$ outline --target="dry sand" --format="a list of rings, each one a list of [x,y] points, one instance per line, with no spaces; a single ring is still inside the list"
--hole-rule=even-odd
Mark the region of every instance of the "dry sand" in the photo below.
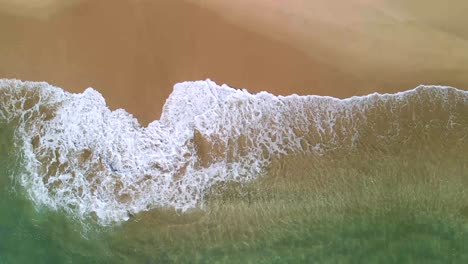
[[[444,84],[468,89],[468,29],[464,26],[468,21],[467,11],[468,3],[456,0],[449,5],[440,1],[429,4],[425,1],[414,0],[404,1],[363,0],[331,1],[289,0],[246,0],[230,1],[208,0],[93,0],[64,2],[56,0],[0,0],[0,28],[2,35],[0,46],[0,77],[47,81],[71,91],[77,92],[91,86],[103,93],[112,108],[123,108],[132,113],[144,124],[158,118],[163,104],[176,82],[210,78],[220,83],[227,83],[231,86],[256,91],[267,90],[276,94],[317,94],[344,97],[376,91],[391,92],[412,88],[419,84]]]

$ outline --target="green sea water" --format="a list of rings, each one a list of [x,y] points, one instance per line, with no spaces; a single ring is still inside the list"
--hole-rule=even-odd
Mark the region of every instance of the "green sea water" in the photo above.
[[[349,159],[336,164],[334,169],[323,169],[323,176],[332,177],[339,180],[315,182],[322,189],[303,188],[293,183],[305,180],[300,178],[285,178],[280,175],[293,168],[303,170],[304,160],[283,161],[276,173],[255,184],[240,188],[233,186],[232,190],[214,198],[207,208],[184,213],[168,209],[155,210],[137,215],[125,223],[104,228],[93,221],[81,222],[61,212],[34,205],[14,177],[21,172],[21,154],[16,150],[13,140],[13,128],[2,124],[0,131],[0,263],[243,263],[468,263],[468,195],[465,190],[468,186],[467,162],[464,146],[443,155],[420,153],[419,158],[413,155],[383,156],[364,159]],[[397,182],[406,178],[403,185]],[[336,188],[334,193],[326,188]]]
[[[0,227],[0,263],[100,263],[105,260],[101,251],[100,253],[101,243],[85,237],[86,232],[83,225],[66,217],[65,214],[36,206],[28,198],[26,193],[16,181],[16,176],[22,172],[22,159],[21,154],[15,146],[13,139],[14,128],[4,124],[0,124]]]

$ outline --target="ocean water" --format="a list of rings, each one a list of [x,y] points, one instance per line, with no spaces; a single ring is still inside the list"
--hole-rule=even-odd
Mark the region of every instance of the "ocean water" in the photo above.
[[[143,127],[125,110],[109,111],[102,95],[91,88],[80,94],[72,94],[46,83],[0,80],[0,263],[212,263],[359,262],[368,256],[387,261],[395,252],[372,250],[357,254],[351,247],[364,248],[379,241],[384,244],[417,231],[406,241],[414,241],[415,249],[409,253],[399,244],[394,262],[400,263],[424,257],[426,251],[433,252],[442,261],[465,260],[465,222],[468,155],[468,92],[445,86],[421,86],[409,91],[393,94],[373,94],[345,99],[317,96],[275,96],[265,92],[256,94],[219,85],[209,80],[176,84],[164,107],[161,118]],[[452,251],[450,260],[442,258],[447,250]],[[421,234],[434,237],[422,243]]]

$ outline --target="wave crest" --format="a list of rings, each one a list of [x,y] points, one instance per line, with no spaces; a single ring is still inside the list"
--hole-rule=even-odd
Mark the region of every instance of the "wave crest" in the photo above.
[[[220,86],[210,81],[178,83],[165,104],[161,118],[144,127],[140,126],[135,118],[123,110],[109,111],[102,95],[90,88],[80,94],[69,93],[45,83],[23,82],[15,80],[0,80],[0,119],[16,125],[15,135],[25,155],[26,171],[20,176],[20,181],[35,202],[57,209],[62,209],[81,219],[95,214],[102,224],[123,221],[133,214],[156,207],[168,206],[184,210],[201,204],[207,191],[217,183],[233,181],[246,182],[256,178],[270,163],[273,159],[283,155],[298,154],[325,155],[331,151],[350,151],[371,145],[383,148],[418,142],[438,141],[453,144],[464,142],[468,133],[468,93],[451,87],[422,86],[406,92],[382,95],[378,94],[344,99],[316,96],[275,96],[265,92],[251,94],[245,90],[235,90],[225,85]]]

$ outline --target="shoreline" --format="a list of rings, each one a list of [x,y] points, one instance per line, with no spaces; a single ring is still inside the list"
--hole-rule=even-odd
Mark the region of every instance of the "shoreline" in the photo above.
[[[91,86],[103,94],[112,109],[122,108],[131,113],[144,125],[159,118],[164,104],[175,84],[182,81],[210,79],[220,84],[225,83],[232,87],[248,89],[252,93],[267,91],[276,95],[318,95],[342,98],[373,93],[390,93],[407,90],[422,84],[445,85],[467,90],[468,82],[464,75],[468,70],[468,57],[462,52],[468,48],[464,30],[457,27],[454,21],[460,18],[457,12],[453,18],[437,18],[434,12],[422,13],[436,9],[437,5],[425,7],[423,11],[414,11],[409,4],[391,5],[385,1],[371,2],[353,0],[340,9],[336,3],[318,3],[314,10],[303,1],[295,0],[286,8],[279,3],[266,1],[257,3],[254,9],[243,1],[234,3],[210,1],[152,1],[144,0],[136,2],[103,0],[95,1],[84,0],[65,7],[54,6],[54,1],[49,2],[53,15],[40,17],[0,12],[0,27],[5,33],[4,40],[0,46],[0,77],[36,81],[45,81],[73,92],[81,92]],[[262,8],[261,14],[254,11]]]

